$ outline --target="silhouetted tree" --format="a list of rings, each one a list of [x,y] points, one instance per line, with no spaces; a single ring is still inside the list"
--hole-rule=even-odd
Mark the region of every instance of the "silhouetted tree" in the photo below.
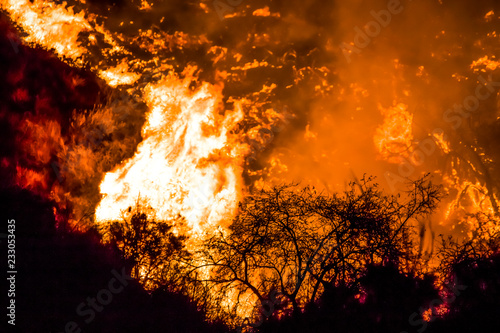
[[[490,256],[500,251],[500,230],[497,219],[494,215],[481,212],[478,213],[466,215],[464,219],[467,219],[470,227],[469,233],[460,240],[450,235],[446,237],[440,235],[441,241],[438,252],[438,256],[440,264],[440,272],[444,275],[452,275],[453,267],[465,260],[475,260]]]
[[[252,302],[257,301],[264,304],[272,290],[278,291],[286,309],[297,314],[304,304],[315,301],[318,295],[328,288],[351,283],[359,278],[367,265],[393,263],[404,268],[417,260],[410,220],[433,210],[441,197],[440,188],[432,184],[427,176],[412,183],[404,200],[397,196],[386,196],[371,179],[365,179],[349,188],[343,195],[324,195],[308,187],[300,189],[293,185],[286,185],[260,191],[246,198],[239,206],[239,213],[229,228],[229,232],[220,230],[207,240],[199,255],[205,261],[198,267],[212,267],[211,274],[205,280],[219,296],[221,302],[230,298],[233,303],[233,315],[237,315],[239,305],[249,307]]]
[[[438,271],[441,277],[448,281],[448,292],[446,305],[449,310],[443,315],[433,314],[438,319],[429,325],[429,332],[452,331],[456,332],[485,331],[497,331],[500,327],[500,320],[498,316],[500,309],[500,302],[498,295],[500,288],[500,230],[498,226],[498,220],[495,214],[480,212],[469,214],[464,217],[470,227],[468,234],[459,239],[451,236],[445,237],[441,236],[441,242],[438,253],[440,264]]]
[[[115,221],[103,227],[105,235],[109,237],[109,241],[121,251],[125,259],[129,260],[133,266],[132,275],[140,281],[147,288],[152,289],[160,286],[169,285],[173,290],[182,285],[184,276],[182,272],[191,255],[185,248],[186,235],[178,235],[174,229],[174,222],[182,226],[182,220],[174,221],[158,221],[146,213],[146,209],[137,204],[135,208],[130,207],[123,215],[122,221]]]
[[[114,294],[111,303],[102,306],[102,311],[94,311],[95,319],[88,321],[89,316],[79,314],[76,310],[81,303],[87,304],[89,298],[95,298],[101,290],[108,289],[110,280],[114,278],[113,269],[121,275],[124,268],[127,275],[131,273],[124,262],[109,246],[102,245],[100,236],[93,230],[85,232],[76,231],[62,225],[69,222],[54,218],[53,203],[33,194],[29,191],[12,188],[5,189],[0,187],[0,200],[5,204],[3,211],[6,216],[16,220],[16,268],[19,273],[16,277],[16,325],[15,332],[65,332],[68,322],[74,321],[83,332],[151,332],[224,332],[228,329],[222,325],[210,325],[205,320],[205,315],[189,298],[172,292],[167,288],[160,288],[152,293],[147,293],[137,281],[127,279],[127,284],[122,291]],[[7,254],[7,245],[6,238],[0,238],[0,247]],[[1,305],[7,307],[8,297],[4,297]],[[1,327],[7,327],[5,320]],[[93,309],[89,304],[85,309]],[[6,328],[2,332],[13,331]],[[4,280],[3,287],[8,280]]]

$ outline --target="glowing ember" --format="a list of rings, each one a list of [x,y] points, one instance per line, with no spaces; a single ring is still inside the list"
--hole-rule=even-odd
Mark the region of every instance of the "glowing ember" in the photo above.
[[[490,59],[490,57],[486,55],[486,56],[482,57],[477,60],[472,62],[473,63],[469,66],[476,72],[486,72],[487,70],[491,71],[496,69],[496,68],[500,67],[500,62]]]

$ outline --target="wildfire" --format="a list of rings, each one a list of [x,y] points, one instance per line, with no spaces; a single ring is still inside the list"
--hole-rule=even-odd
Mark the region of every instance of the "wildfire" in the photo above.
[[[85,48],[81,47],[78,41],[78,37],[81,32],[90,30],[91,26],[85,17],[85,12],[75,13],[72,8],[50,2],[22,0],[1,0],[0,5],[10,13],[12,19],[22,26],[27,33],[26,42],[36,44],[49,46],[54,49],[59,54],[70,58],[76,61],[79,58],[86,52]]]
[[[138,147],[134,157],[121,163],[115,170],[106,174],[100,186],[102,199],[95,211],[96,222],[101,222],[120,219],[121,213],[140,199],[146,201],[156,209],[157,219],[171,219],[180,214],[185,218],[193,231],[201,233],[203,224],[211,225],[230,220],[243,190],[242,178],[242,168],[247,147],[233,130],[243,118],[242,110],[236,100],[233,112],[223,110],[222,99],[222,87],[204,83],[194,91],[189,87],[195,78],[193,69],[187,68],[181,78],[171,72],[156,83],[150,83],[143,89],[137,90],[149,108],[146,122],[142,130],[143,141]],[[83,12],[75,13],[72,7],[39,1],[3,1],[1,4],[29,35],[24,41],[54,49],[61,57],[70,59],[80,65],[84,64],[82,55],[88,52],[78,38],[84,32],[90,32],[89,41],[94,44],[99,33],[112,48],[108,54],[118,50],[122,55],[127,53],[102,26],[96,25],[94,16]],[[141,79],[141,75],[135,72],[123,57],[116,66],[100,64],[93,68],[111,87],[135,85]],[[149,30],[140,33],[145,38],[152,38],[156,47],[171,49],[176,45],[185,46],[190,37],[179,32],[164,42]],[[33,179],[32,184],[44,183],[45,175],[19,168],[19,179]],[[161,64],[160,69],[172,72],[172,66]],[[47,152],[43,162],[48,163],[52,152]],[[148,66],[147,62],[133,61],[141,66]],[[45,150],[38,147],[36,154],[41,155]],[[150,44],[142,44],[145,49],[151,48]],[[87,154],[86,159],[93,157]]]
[[[178,79],[173,74],[154,84],[149,84],[145,89],[145,99],[150,110],[147,116],[147,120],[142,130],[142,141],[133,157],[105,176],[100,186],[103,198],[96,210],[96,220],[100,222],[118,220],[121,212],[132,206],[141,197],[154,207],[158,218],[164,220],[173,219],[178,213],[186,218],[190,226],[199,233],[203,224],[213,226],[233,215],[242,189],[241,171],[245,147],[237,142],[237,138],[230,133],[243,117],[241,109],[237,106],[233,112],[221,111],[221,88],[206,83],[192,93],[189,88],[192,78],[192,71],[188,70],[185,79]]]
[[[476,72],[486,72],[487,70],[491,71],[494,70],[500,66],[500,62],[492,59],[491,60],[489,56],[485,55],[477,60],[473,61],[471,65],[469,66]]]
[[[456,195],[448,205],[446,212],[446,219],[456,220],[465,222],[467,236],[472,239],[479,237],[487,239],[500,232],[500,225],[495,206],[497,201],[496,196],[490,195],[486,186],[478,181],[475,183],[468,181],[461,181],[455,178],[455,180],[459,184],[450,184],[454,181],[450,178],[446,178],[449,184],[448,186],[456,191]],[[487,221],[482,221],[481,217],[477,214],[483,214]],[[480,231],[480,235],[476,234]],[[479,225],[483,223],[486,225]]]
[[[384,117],[384,122],[376,131],[374,138],[375,145],[381,157],[392,163],[399,163],[403,157],[408,157],[409,155],[413,138],[412,129],[413,116],[408,110],[408,106],[402,103],[400,103],[392,107],[384,108],[379,104],[379,109]]]
[[[339,2],[340,9],[327,8],[336,14],[334,35],[322,24],[332,18],[322,13],[317,20],[306,19],[290,11],[281,11],[278,4],[267,6],[248,4],[218,12],[205,0],[189,9],[197,13],[188,24],[161,11],[158,1],[133,1],[121,17],[108,17],[81,0],[60,3],[54,1],[0,0],[0,7],[21,30],[23,43],[52,51],[65,64],[93,74],[106,101],[87,110],[51,117],[51,104],[41,93],[34,97],[29,87],[17,86],[26,74],[23,68],[8,74],[8,84],[15,86],[8,96],[15,104],[33,102],[33,109],[10,119],[20,134],[16,134],[16,145],[23,147],[12,159],[2,158],[2,165],[12,168],[16,184],[58,202],[60,208],[71,208],[72,223],[83,228],[95,222],[102,225],[118,219],[139,201],[151,207],[157,220],[185,219],[194,236],[225,228],[236,214],[237,204],[249,190],[295,181],[333,191],[365,172],[380,176],[399,168],[393,179],[417,178],[421,173],[432,172],[449,192],[438,222],[453,234],[458,221],[466,225],[460,232],[472,238],[479,225],[477,215],[482,212],[490,217],[482,226],[492,234],[500,232],[495,154],[499,151],[493,138],[498,128],[498,84],[490,74],[498,74],[500,63],[496,58],[496,30],[478,34],[451,41],[465,34],[452,22],[436,20],[424,27],[409,20],[403,25],[395,16],[379,34],[358,29],[379,23],[350,21],[341,14],[360,11],[348,2]],[[356,46],[347,43],[352,62],[345,62],[337,38],[355,33]],[[85,79],[77,75],[61,75],[63,83],[75,90],[85,87]],[[409,34],[417,28],[426,30],[420,42],[429,46],[417,52]],[[486,25],[498,21],[493,9],[482,14]],[[423,4],[411,4],[423,12],[431,11]],[[90,224],[81,223],[83,216],[90,216]],[[234,304],[230,296],[225,307]],[[464,44],[472,50],[464,53]]]
[[[445,140],[445,136],[444,132],[433,132],[432,134],[435,141],[441,150],[446,154],[450,153],[451,151],[450,145],[449,142]]]
[[[131,85],[135,83],[140,77],[140,75],[129,71],[129,66],[124,60],[120,64],[107,70],[103,70],[100,75],[103,79],[107,81],[110,86],[115,87],[121,85]]]

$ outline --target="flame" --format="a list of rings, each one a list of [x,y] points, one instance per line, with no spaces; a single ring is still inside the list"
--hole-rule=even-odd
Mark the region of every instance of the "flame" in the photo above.
[[[492,59],[487,55],[485,55],[477,60],[473,61],[471,65],[470,66],[474,71],[475,72],[481,72],[492,71],[500,67],[500,62]]]
[[[393,163],[397,163],[401,162],[401,158],[409,156],[413,138],[412,129],[413,116],[408,110],[408,106],[402,103],[398,103],[397,105],[387,108],[383,108],[380,104],[378,108],[384,117],[384,121],[382,125],[378,127],[374,136],[374,141],[380,156],[389,162]]]
[[[103,198],[96,210],[96,220],[100,222],[120,219],[120,213],[134,204],[139,197],[146,199],[155,209],[157,216],[164,220],[173,219],[178,213],[185,217],[190,227],[196,232],[202,231],[202,225],[215,226],[234,214],[242,189],[241,172],[245,147],[237,142],[235,137],[230,133],[243,118],[242,109],[238,105],[233,112],[221,110],[222,88],[205,83],[195,91],[190,91],[189,86],[192,79],[192,71],[188,70],[188,74],[183,80],[171,75],[155,84],[149,84],[145,89],[145,99],[150,111],[142,131],[143,140],[138,147],[135,155],[116,169],[106,174],[100,186]]]
[[[211,225],[230,220],[243,190],[242,177],[242,167],[247,147],[240,143],[241,136],[231,133],[243,118],[241,107],[235,102],[235,110],[231,112],[222,110],[222,87],[204,83],[195,91],[191,91],[194,69],[187,68],[182,80],[172,73],[138,92],[149,107],[146,123],[142,130],[143,141],[138,147],[135,155],[105,175],[100,187],[102,198],[95,211],[96,223],[119,219],[121,213],[141,198],[157,209],[157,216],[162,219],[170,219],[179,214],[186,218],[193,231],[200,232],[203,224]],[[60,57],[71,60],[78,65],[84,65],[83,55],[88,51],[79,38],[86,31],[91,44],[96,44],[96,35],[101,35],[112,48],[101,52],[106,55],[116,52],[122,53],[122,59],[115,67],[101,62],[91,68],[112,87],[136,85],[141,77],[124,57],[127,51],[119,47],[115,37],[95,22],[95,16],[81,12],[77,13],[64,3],[60,5],[38,1],[27,1],[1,1],[1,5],[28,35],[24,40],[28,43],[41,45],[54,50]],[[191,42],[191,36],[177,31],[173,35],[159,36],[151,30],[139,32],[141,46],[156,55],[160,49],[181,48]],[[80,171],[90,175],[95,174],[92,163],[78,163],[92,158],[92,152],[86,148],[66,154],[72,170],[80,164]],[[19,183],[43,183],[47,189],[44,175],[20,168],[18,173]],[[34,145],[34,154],[41,154],[48,149]],[[153,6],[144,0],[141,4],[141,10],[149,10]],[[162,63],[158,70],[171,71],[172,66]],[[43,162],[48,164],[52,151],[43,154]],[[23,99],[23,91],[19,90],[15,95],[16,99]],[[144,62],[136,62],[140,68],[148,65]],[[152,39],[153,44],[144,43],[146,39]],[[207,42],[202,38],[193,42]]]
[[[131,85],[137,82],[140,77],[139,74],[129,72],[129,68],[128,64],[123,60],[119,65],[100,72],[100,76],[112,87],[116,87],[120,85]]]
[[[69,57],[82,64],[81,60],[78,60],[87,50],[79,45],[78,38],[81,32],[90,30],[91,26],[85,17],[85,12],[74,13],[73,8],[62,5],[57,5],[51,2],[22,0],[1,0],[0,6],[9,12],[12,19],[20,24],[28,34],[25,40],[29,43],[44,45],[50,45],[59,54]]]
[[[453,200],[448,204],[445,215],[446,219],[455,219],[461,221],[465,224],[467,237],[471,239],[477,239],[478,236],[487,240],[500,232],[500,220],[494,206],[498,199],[493,195],[489,195],[489,192],[485,185],[478,181],[474,182],[466,180],[460,180],[456,178],[452,181],[451,177],[446,177],[449,187],[455,189],[457,193]],[[478,231],[480,220],[477,214],[483,214],[488,218],[484,222],[483,229]],[[482,235],[475,235],[479,231]]]
[[[451,152],[450,143],[445,139],[445,135],[444,132],[440,131],[436,131],[432,133],[432,135],[435,141],[439,147],[445,154],[449,154]]]
[[[493,10],[491,10],[485,14],[484,18],[487,22],[492,21],[495,14]]]
[[[424,28],[428,47],[413,53],[414,41],[395,28],[397,19],[378,36],[371,38],[369,45],[354,52],[356,46],[342,30],[345,23],[350,31],[367,23],[346,20],[356,9],[335,23],[335,35],[290,11],[281,11],[278,5],[252,7],[251,3],[225,13],[222,28],[212,21],[199,36],[187,31],[163,32],[157,25],[125,33],[137,20],[119,18],[120,28],[113,32],[97,22],[107,21],[85,9],[85,0],[75,0],[70,4],[36,0],[0,0],[0,6],[25,33],[24,42],[51,50],[62,60],[76,66],[88,68],[112,90],[137,95],[137,102],[112,100],[104,109],[97,105],[91,116],[74,115],[71,121],[74,126],[66,137],[56,120],[27,115],[18,122],[20,153],[32,164],[27,166],[2,158],[2,164],[15,168],[15,183],[38,193],[50,192],[49,197],[61,202],[69,198],[78,210],[91,209],[98,223],[119,220],[122,212],[142,199],[153,207],[159,219],[185,218],[193,233],[201,234],[231,221],[238,201],[246,192],[246,185],[258,188],[286,181],[299,181],[337,189],[353,172],[387,171],[388,163],[397,164],[416,156],[423,156],[411,178],[424,171],[435,171],[451,194],[440,224],[464,221],[469,238],[479,222],[473,215],[482,212],[493,217],[485,225],[490,232],[498,232],[497,189],[491,187],[473,162],[457,162],[454,149],[465,141],[476,142],[471,125],[489,118],[480,112],[461,115],[460,135],[428,130],[443,127],[443,110],[464,100],[463,92],[473,76],[498,70],[500,65],[495,56],[495,48],[486,49],[486,42],[496,41],[498,34],[492,30],[470,43],[450,42],[450,38],[461,35],[456,26],[435,20]],[[103,127],[102,132],[127,147],[114,150],[108,143],[99,148],[82,145],[79,138],[92,132],[85,127]],[[204,78],[183,62],[183,51],[193,46],[196,54],[207,53]],[[437,144],[439,153],[418,149],[418,116],[426,116],[424,134]],[[56,157],[67,162],[67,184],[59,185],[50,164]],[[258,24],[242,34],[227,28],[239,20],[254,19]],[[29,88],[17,86],[9,95],[15,103],[28,103]],[[161,4],[154,1],[136,1],[138,11],[153,16]],[[125,134],[113,132],[133,113],[134,128]],[[81,189],[90,178],[96,188],[77,197],[70,185]],[[8,83],[15,86],[23,77],[23,70],[8,75]],[[73,88],[82,87],[84,80],[73,75],[65,83]],[[351,46],[345,53],[338,51],[337,33]],[[293,118],[291,133],[282,134],[276,124],[286,123]],[[486,22],[498,21],[494,10],[481,14]],[[213,10],[208,2],[199,4],[199,9],[208,16]],[[277,112],[276,105],[293,105],[293,111]],[[383,119],[377,128],[371,114],[377,114],[377,107]],[[463,59],[464,45],[468,45],[474,58]],[[347,55],[352,58],[352,64],[331,60]],[[43,98],[37,98],[35,112],[46,106]],[[350,9],[349,1],[339,4],[340,11]],[[414,4],[426,14],[428,4]],[[138,136],[141,127],[141,139],[130,139],[132,131]],[[493,87],[482,87],[479,91],[483,95]],[[464,172],[459,163],[466,164],[471,171]],[[485,98],[479,104],[493,108]],[[233,300],[229,296],[226,306],[231,306]],[[329,19],[321,16],[318,22]]]

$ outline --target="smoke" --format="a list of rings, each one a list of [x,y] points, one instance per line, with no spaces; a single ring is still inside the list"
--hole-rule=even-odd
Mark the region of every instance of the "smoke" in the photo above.
[[[67,3],[73,12],[82,14],[89,23],[78,35],[79,46],[89,51],[68,63],[85,64],[87,71],[58,63],[57,74],[37,73],[36,77],[68,100],[59,108],[44,100],[35,88],[20,87],[15,78],[31,64],[26,61],[13,67],[5,75],[11,78],[3,99],[25,105],[23,110],[41,109],[42,118],[22,120],[10,110],[3,113],[13,137],[18,138],[17,152],[7,151],[9,155],[24,154],[26,163],[17,164],[30,185],[40,181],[44,192],[61,183],[57,196],[72,202],[77,220],[93,212],[100,198],[99,185],[106,173],[134,154],[139,143],[147,109],[143,99],[144,86],[162,81],[172,70],[182,77],[187,66],[196,68],[191,85],[194,91],[206,82],[222,88],[220,115],[239,106],[245,115],[233,133],[247,149],[243,175],[247,187],[296,181],[333,191],[343,190],[346,182],[360,177],[365,173],[376,176],[386,191],[399,192],[406,178],[414,179],[430,171],[448,190],[448,197],[436,219],[451,227],[465,211],[489,210],[495,213],[498,189],[497,164],[500,148],[494,139],[498,129],[497,62],[500,4],[494,1],[396,0],[382,1],[260,1],[73,1]],[[48,56],[46,52],[21,46],[22,52],[34,52],[36,61]],[[4,38],[2,54],[12,54],[10,41]],[[489,95],[474,105],[478,87]],[[10,156],[9,171],[22,158]],[[28,142],[44,141],[30,152]],[[450,204],[455,205],[457,214],[447,212]],[[30,126],[41,126],[44,131],[27,130]],[[97,72],[106,83],[90,74]],[[2,35],[13,34],[4,29]]]

